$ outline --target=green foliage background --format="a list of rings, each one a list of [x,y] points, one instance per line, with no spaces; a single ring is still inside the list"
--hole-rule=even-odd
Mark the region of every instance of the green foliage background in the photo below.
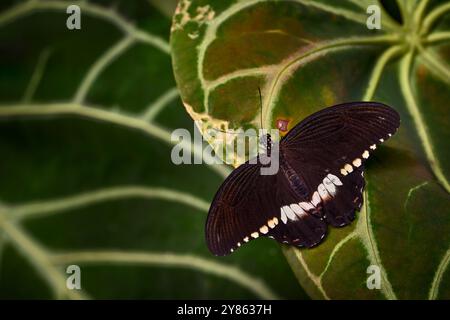
[[[183,110],[173,78],[168,40],[174,3],[166,1],[29,1],[2,1],[0,8],[0,232],[0,298],[306,298],[276,243],[266,240],[261,240],[230,257],[217,259],[210,255],[204,243],[204,224],[209,202],[229,169],[224,167],[214,168],[202,165],[176,166],[170,162],[170,131],[175,128],[193,129],[193,122]],[[82,291],[66,290],[66,265],[80,264],[82,272]],[[69,4],[79,4],[82,15],[82,30],[72,32],[66,28],[66,9]]]

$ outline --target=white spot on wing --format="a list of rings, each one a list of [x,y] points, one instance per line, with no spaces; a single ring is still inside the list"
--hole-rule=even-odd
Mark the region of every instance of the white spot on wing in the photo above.
[[[319,194],[322,199],[323,200],[325,201],[329,199],[330,198],[330,194],[327,191],[324,185],[323,184],[319,184],[318,189]]]
[[[302,209],[306,211],[308,211],[314,209],[314,206],[311,204],[307,202],[300,202],[299,204]]]
[[[362,163],[360,158],[357,158],[353,160],[352,164],[356,167],[360,167]]]
[[[255,239],[259,237],[259,233],[257,232],[253,232],[251,235],[251,237],[255,238]]]
[[[275,224],[273,219],[269,219],[267,222],[268,225],[272,230],[275,226]]]
[[[311,203],[315,206],[317,206],[321,201],[321,199],[317,191],[315,191],[312,197],[312,199]]]
[[[275,227],[278,223],[278,219],[279,218],[275,217],[272,219],[275,225]]]
[[[280,208],[281,214],[281,221],[285,224],[286,224],[288,219],[287,218],[286,214],[283,209],[283,207]]]
[[[344,169],[342,168],[340,171],[340,173],[344,176],[345,176],[349,173]]]
[[[369,152],[366,150],[365,150],[362,155],[362,156],[364,159],[368,159],[369,157]]]
[[[305,212],[298,204],[294,203],[295,204],[291,204],[290,207],[294,212],[297,216],[298,218],[302,218],[302,216],[306,214]]]
[[[346,164],[344,167],[345,170],[350,173],[353,171],[353,167],[349,164]]]
[[[376,148],[376,144],[374,144],[370,146],[370,149],[375,150]]]
[[[333,196],[336,194],[336,187],[328,177],[325,177],[323,181],[323,184],[330,195]]]
[[[265,225],[263,226],[259,229],[260,233],[265,234],[267,234],[269,230],[269,228]]]
[[[340,179],[336,176],[332,174],[328,174],[327,177],[331,180],[334,185],[338,186],[342,186],[343,184]]]
[[[288,206],[283,206],[283,209],[288,219],[289,218],[291,220],[297,220],[297,217],[293,210]]]

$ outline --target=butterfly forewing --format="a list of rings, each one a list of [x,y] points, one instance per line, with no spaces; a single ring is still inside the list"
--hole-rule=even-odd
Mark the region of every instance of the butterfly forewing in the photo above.
[[[235,170],[225,181],[217,193],[211,206],[206,225],[206,237],[209,249],[216,255],[227,255],[246,242],[259,236],[270,236],[283,243],[311,247],[320,243],[326,234],[327,223],[337,227],[345,226],[351,222],[362,205],[364,184],[363,171],[364,163],[377,146],[394,134],[399,126],[400,120],[398,113],[390,107],[379,103],[365,102],[356,102],[326,108],[306,118],[297,125],[280,141],[279,150],[280,169],[276,175],[260,175],[260,164],[244,164]]]

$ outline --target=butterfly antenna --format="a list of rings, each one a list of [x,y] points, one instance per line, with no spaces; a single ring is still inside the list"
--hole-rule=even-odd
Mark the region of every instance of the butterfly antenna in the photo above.
[[[260,121],[261,129],[263,129],[262,113],[263,113],[262,101],[262,97],[260,87],[258,87],[259,96],[260,104],[260,111],[261,109],[260,117]]]
[[[244,132],[228,131],[215,128],[209,128],[209,129],[220,132],[230,134],[245,134]]]
[[[238,132],[228,131],[215,128],[209,128],[215,131],[218,131],[223,133],[234,134],[238,134]]]

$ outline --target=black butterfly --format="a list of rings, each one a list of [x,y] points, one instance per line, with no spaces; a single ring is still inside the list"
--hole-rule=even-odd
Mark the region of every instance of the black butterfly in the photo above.
[[[279,141],[279,169],[276,175],[260,175],[261,163],[251,164],[247,161],[232,172],[223,183],[216,194],[210,208],[206,223],[206,241],[211,252],[216,255],[228,255],[244,243],[261,236],[268,236],[280,242],[302,247],[312,247],[318,245],[326,235],[328,223],[337,228],[347,225],[355,218],[355,211],[361,208],[363,201],[362,193],[365,184],[363,173],[365,161],[378,145],[393,135],[401,124],[399,114],[389,106],[373,102],[352,102],[329,107],[311,115],[299,123]]]

